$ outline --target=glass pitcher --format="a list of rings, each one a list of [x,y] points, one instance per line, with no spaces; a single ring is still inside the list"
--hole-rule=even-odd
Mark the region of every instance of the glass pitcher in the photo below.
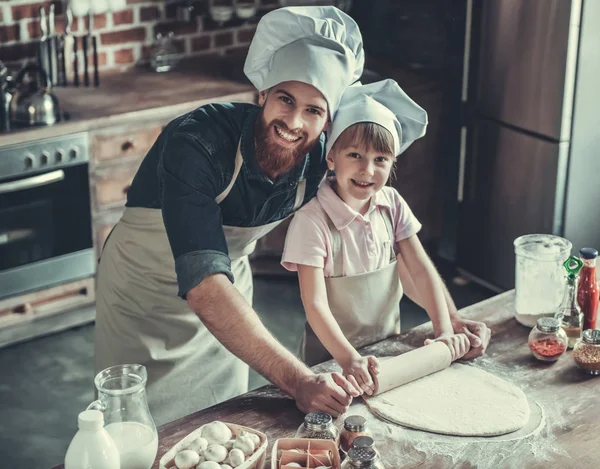
[[[516,320],[525,326],[534,327],[540,317],[553,317],[561,302],[564,290],[564,281],[565,273],[563,264],[570,255],[573,243],[561,237],[545,234],[529,234],[517,238],[514,243],[516,257],[515,270],[515,294]]]
[[[146,393],[147,372],[145,366],[134,364],[111,366],[96,375],[94,382],[98,392],[98,399],[88,406],[88,410],[93,409],[102,411],[104,415],[105,428],[114,441],[120,453],[121,469],[150,469],[156,457],[158,446],[158,439],[157,430],[149,410]]]

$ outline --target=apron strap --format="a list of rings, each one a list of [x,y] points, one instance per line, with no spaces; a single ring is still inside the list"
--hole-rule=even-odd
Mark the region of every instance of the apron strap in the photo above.
[[[241,138],[237,148],[235,162],[234,172],[231,180],[229,184],[223,192],[216,197],[215,201],[219,204],[225,199],[230,192],[238,176],[243,162],[243,158],[241,152]]]
[[[380,212],[387,228],[388,233],[390,237],[390,262],[393,262],[396,258],[396,254],[394,248],[394,242],[395,236],[393,227],[393,223],[391,218],[391,214],[389,210],[383,210]]]
[[[223,192],[216,197],[215,201],[219,204],[227,197],[231,190],[239,174],[243,162],[243,158],[241,152],[241,140],[239,141],[236,153],[234,172],[231,180],[229,184]],[[298,183],[295,200],[293,208],[293,212],[294,211],[298,210],[301,206],[305,196],[306,188],[306,180],[302,179]]]

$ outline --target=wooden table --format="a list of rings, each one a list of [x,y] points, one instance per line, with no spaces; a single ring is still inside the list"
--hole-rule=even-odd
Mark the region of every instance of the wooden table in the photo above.
[[[377,444],[386,468],[535,468],[545,469],[596,468],[600,467],[597,446],[600,442],[600,381],[577,369],[569,351],[556,363],[548,365],[534,359],[526,344],[530,329],[517,323],[514,317],[514,292],[510,291],[464,309],[460,312],[463,317],[485,321],[493,331],[492,340],[485,358],[474,361],[475,365],[513,381],[523,389],[529,398],[539,403],[543,410],[546,422],[537,433],[525,439],[514,441],[486,441],[482,442],[403,429],[395,425],[385,423],[373,416],[369,417],[369,424],[376,432]],[[292,400],[272,386],[265,386],[241,396],[159,427],[159,448],[154,468],[158,468],[158,460],[172,446],[198,426],[216,420],[239,424],[255,428],[267,434],[269,440],[268,455],[275,439],[293,436],[304,417]],[[396,355],[420,346],[431,331],[432,324],[428,323],[408,331],[399,336],[365,348],[363,352],[383,356]],[[364,415],[365,406],[359,398],[352,405],[349,413],[358,412]],[[330,362],[315,367],[316,371],[333,370],[335,365]]]

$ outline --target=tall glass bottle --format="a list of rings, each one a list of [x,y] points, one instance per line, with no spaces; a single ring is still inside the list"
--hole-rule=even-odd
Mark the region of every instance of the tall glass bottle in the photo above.
[[[577,301],[577,292],[578,274],[583,264],[581,260],[574,256],[570,256],[563,265],[567,271],[566,282],[563,299],[559,308],[554,316],[561,321],[562,327],[568,338],[568,348],[573,348],[581,336],[582,331],[583,315]]]
[[[580,251],[580,258],[583,263],[583,267],[579,275],[579,283],[577,297],[578,303],[583,313],[583,330],[591,329],[595,329],[597,325],[597,320],[599,301],[599,289],[596,277],[596,260],[599,252],[593,248],[582,248]]]

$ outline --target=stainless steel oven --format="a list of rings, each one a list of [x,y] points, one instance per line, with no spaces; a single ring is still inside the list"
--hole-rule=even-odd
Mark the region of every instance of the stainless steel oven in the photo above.
[[[24,143],[0,148],[0,298],[11,296],[53,285],[91,276],[95,273],[95,261],[92,242],[88,166],[88,138],[86,133],[81,133]]]

